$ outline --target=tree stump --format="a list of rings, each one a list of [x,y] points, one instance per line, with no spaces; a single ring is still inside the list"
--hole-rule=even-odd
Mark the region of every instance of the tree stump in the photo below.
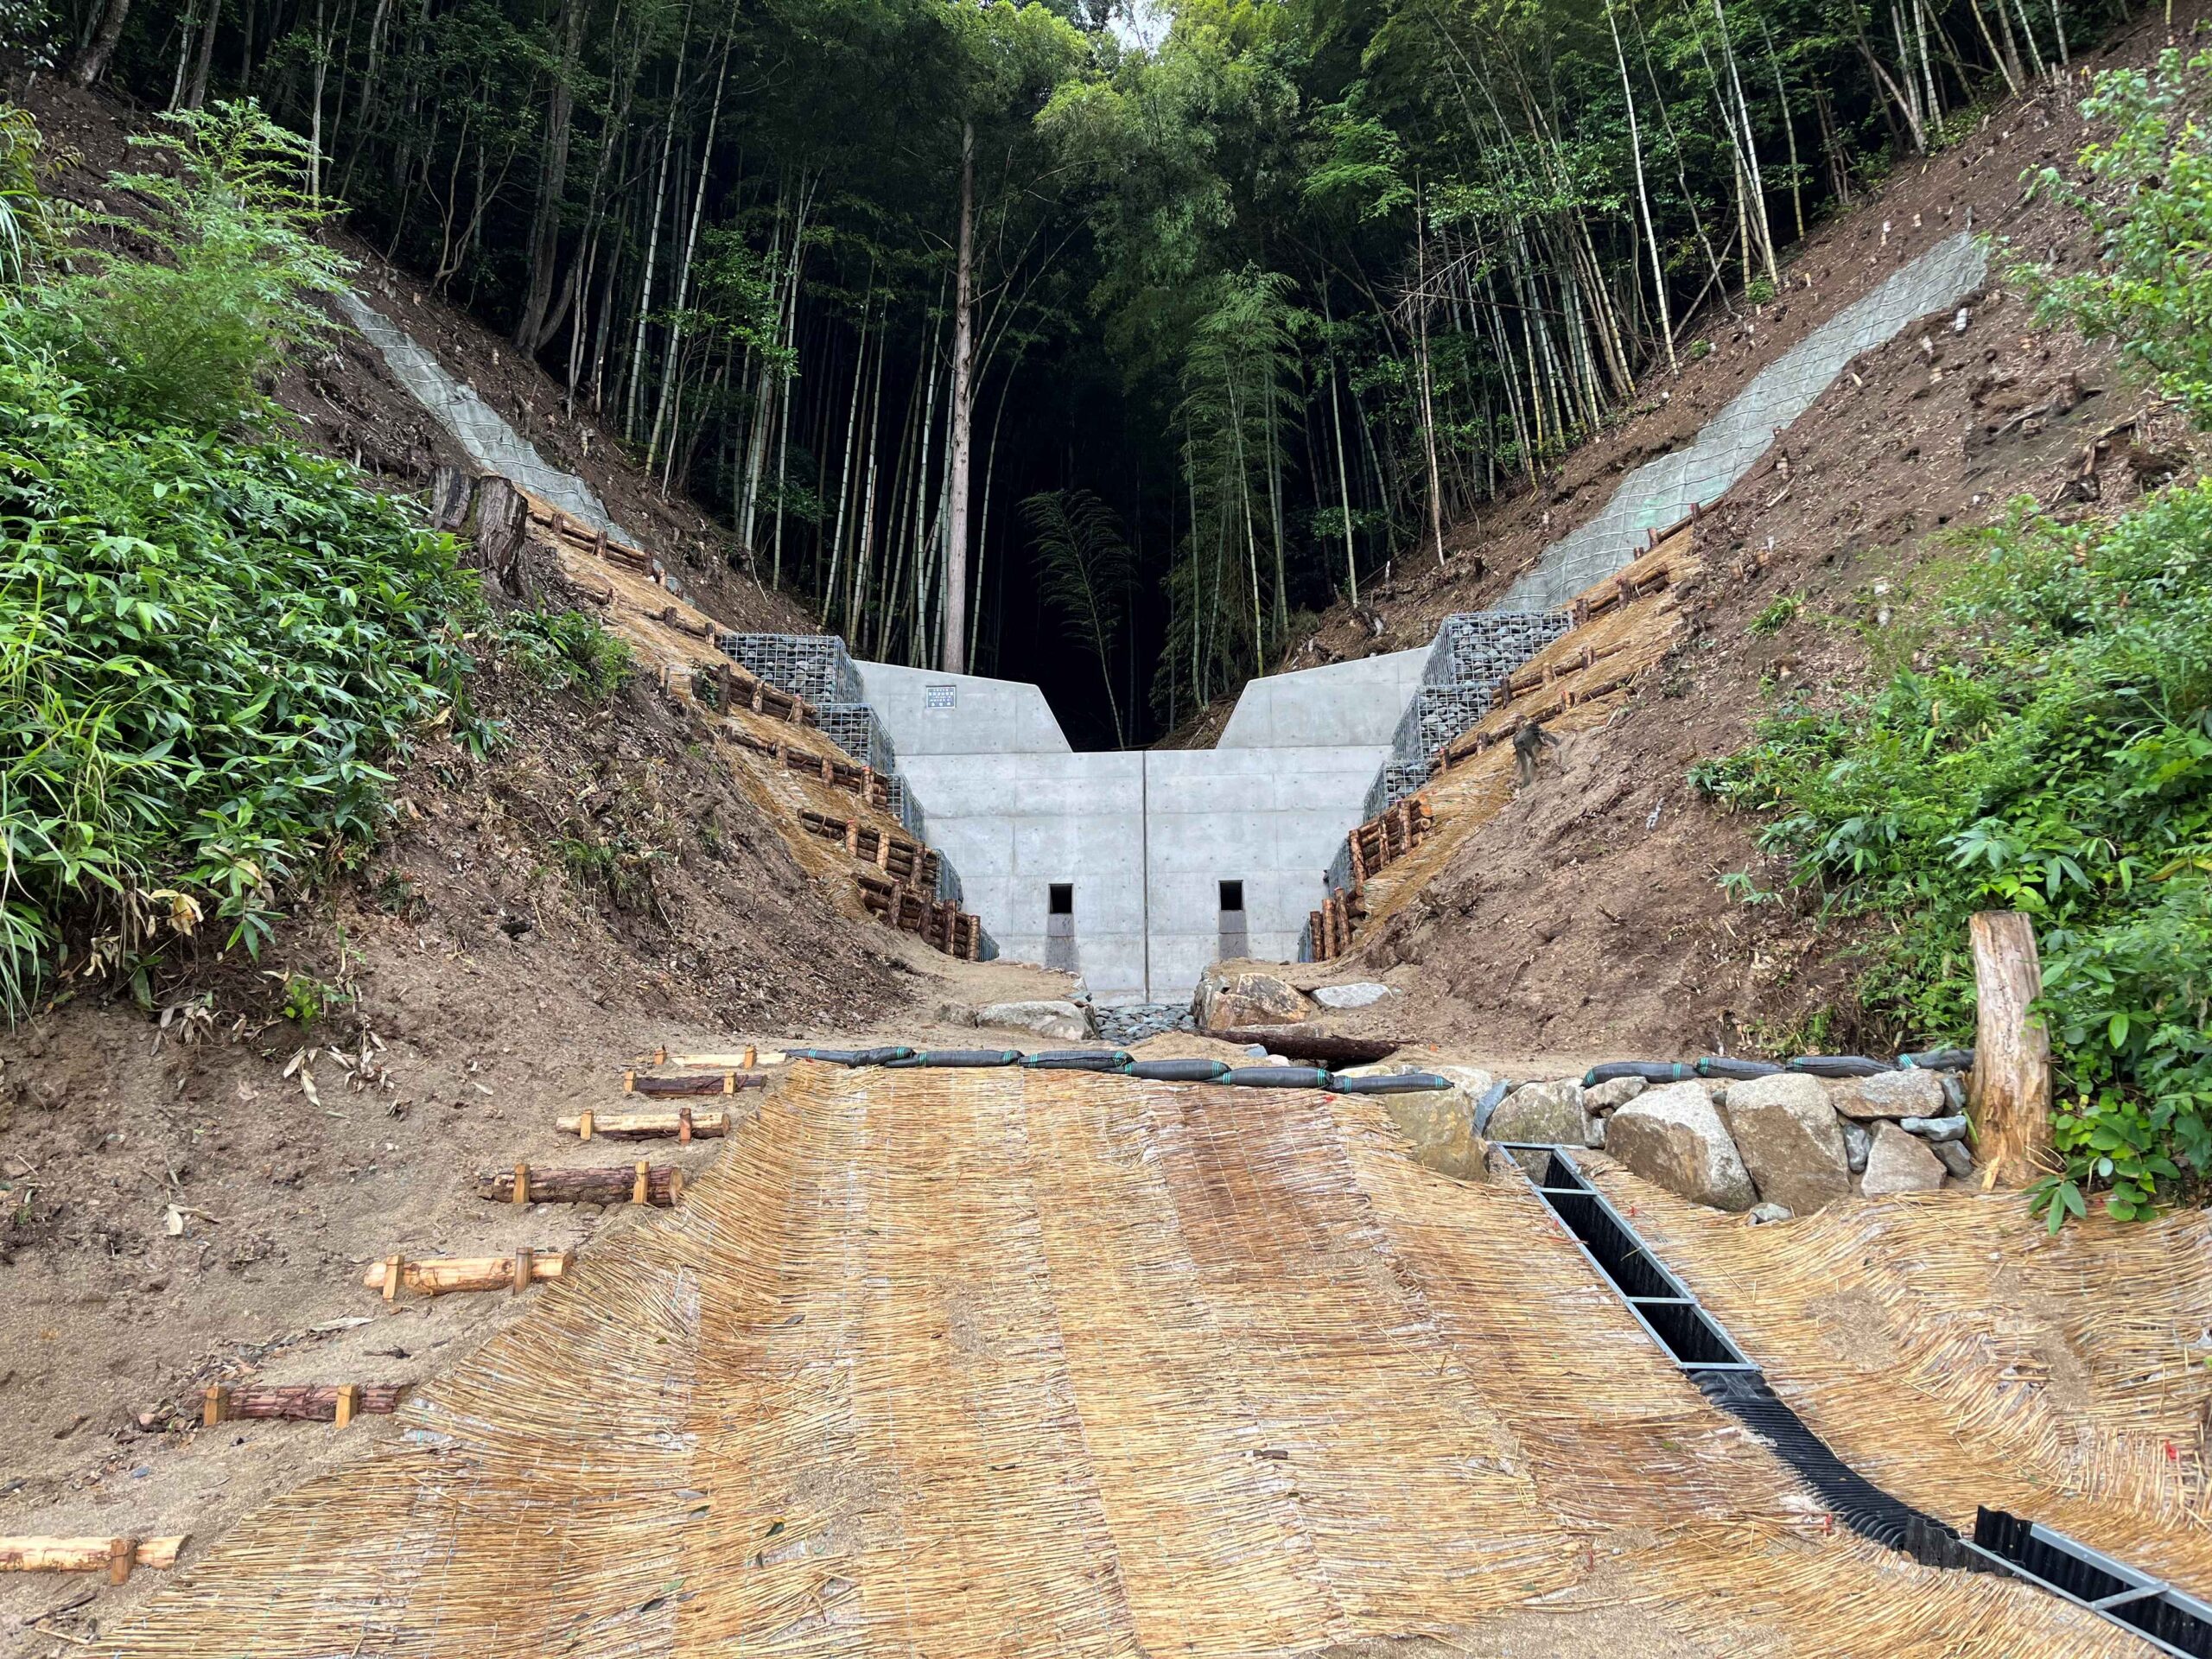
[[[2018,912],[1984,912],[1972,916],[1969,928],[1977,990],[1977,1033],[1974,1065],[1969,1082],[1969,1106],[1978,1159],[2005,1185],[2031,1183],[2053,1167],[2049,1033],[2030,1008],[2041,992],[2039,958],[2031,919]]]

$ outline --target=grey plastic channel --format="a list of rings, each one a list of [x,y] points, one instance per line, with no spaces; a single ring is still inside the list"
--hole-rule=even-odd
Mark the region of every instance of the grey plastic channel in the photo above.
[[[2117,1614],[2122,1607],[2149,1600],[2164,1600],[2194,1618],[2212,1624],[2212,1605],[2040,1522],[2030,1522],[2030,1537],[2050,1548],[2085,1562],[2128,1585],[2131,1588],[2099,1599],[2086,1599],[2005,1556],[1966,1539],[1961,1541],[1995,1564],[1999,1570],[2101,1617],[2153,1648],[2177,1659],[2196,1659],[2189,1650],[2170,1643]]]
[[[1540,1183],[1521,1154],[1544,1154],[1559,1159],[1580,1181],[1584,1179],[1568,1148],[1554,1143],[1499,1143],[1537,1197],[1601,1281],[1608,1286],[1661,1352],[1681,1370],[1762,1372],[1762,1368],[1746,1358],[1723,1326],[1647,1245],[1635,1229],[1601,1192],[1586,1182],[1575,1187],[1549,1187]],[[1662,1297],[1631,1297],[1576,1232],[1554,1201],[1554,1194],[1569,1194],[1589,1200],[1635,1244],[1635,1253],[1662,1284],[1676,1294]],[[1732,1357],[1723,1360],[1687,1361],[1676,1355],[1644,1312],[1645,1306],[1688,1306]]]

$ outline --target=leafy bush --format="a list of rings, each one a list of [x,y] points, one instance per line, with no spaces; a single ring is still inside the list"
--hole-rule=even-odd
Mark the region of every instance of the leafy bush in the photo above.
[[[2054,167],[2041,170],[2032,188],[2079,211],[2095,236],[2098,257],[2093,268],[2063,276],[2029,263],[2009,273],[2037,300],[2042,321],[2072,321],[2087,337],[2116,342],[2122,359],[2148,371],[2161,392],[2182,401],[2199,424],[2212,423],[2212,271],[2203,255],[2212,232],[2212,143],[2190,104],[2201,99],[2212,70],[2212,50],[2187,58],[2170,47],[2151,71],[2127,69],[2101,73],[2082,112],[2105,130],[2078,157],[2089,181],[2078,188]]]
[[[601,701],[612,696],[626,679],[633,663],[626,645],[586,614],[575,611],[552,611],[541,607],[513,613],[505,621],[501,644],[503,657],[538,683],[556,690],[576,690]]]
[[[123,966],[164,936],[192,933],[207,918],[228,924],[228,940],[256,950],[269,933],[279,891],[321,848],[368,841],[382,820],[383,760],[458,702],[468,663],[449,628],[480,613],[482,599],[446,537],[423,531],[410,506],[366,490],[351,468],[273,443],[248,447],[172,430],[118,434],[86,418],[87,390],[9,334],[0,312],[0,1012],[19,1013],[45,957],[73,921],[90,921],[101,956]]]
[[[1967,916],[1982,907],[2017,908],[2033,914],[2044,952],[2045,1008],[2064,1096],[2056,1136],[2068,1168],[2037,1195],[2055,1221],[2080,1205],[2084,1184],[2107,1185],[2110,1211],[2128,1217],[2212,1173],[2212,483],[2174,488],[2116,523],[2065,526],[2024,516],[1967,539],[1980,555],[1946,603],[1955,632],[1936,667],[1897,673],[1878,691],[1828,711],[1789,707],[1765,722],[1753,747],[1695,775],[1719,799],[1779,814],[1763,842],[1795,857],[1795,880],[1830,888],[1844,905],[1895,918],[1861,990],[1928,1040],[1963,1039],[1973,1026],[1971,968],[1961,950]]]
[[[168,170],[113,175],[111,183],[143,203],[143,219],[104,220],[110,229],[150,238],[157,257],[144,260],[111,250],[73,249],[75,272],[48,280],[31,296],[17,332],[43,345],[91,394],[82,404],[86,416],[126,426],[178,425],[198,430],[230,427],[262,405],[257,385],[289,351],[318,339],[328,325],[315,298],[340,286],[350,265],[313,237],[327,211],[295,188],[309,154],[306,141],[275,124],[251,101],[167,115],[174,136],[132,141],[163,156]]]

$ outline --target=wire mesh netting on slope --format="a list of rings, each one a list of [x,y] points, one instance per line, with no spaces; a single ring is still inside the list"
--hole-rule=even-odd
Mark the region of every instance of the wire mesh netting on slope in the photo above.
[[[105,1649],[127,1655],[1204,1655],[1364,1653],[1363,1643],[1421,1633],[1474,1652],[1592,1650],[1529,1645],[1569,1630],[1643,1656],[1739,1653],[2121,1656],[2147,1650],[2088,1614],[2015,1582],[1922,1567],[1822,1524],[1781,1465],[1661,1356],[1516,1179],[1458,1184],[1408,1161],[1372,1100],[1034,1072],[844,1072],[799,1065],[677,1210],[605,1239],[537,1308],[410,1406],[415,1440],[293,1492],[245,1524]]]

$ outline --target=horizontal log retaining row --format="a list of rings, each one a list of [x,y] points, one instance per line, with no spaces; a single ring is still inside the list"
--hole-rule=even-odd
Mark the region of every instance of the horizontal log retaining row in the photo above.
[[[592,1168],[536,1168],[518,1161],[511,1171],[480,1172],[475,1178],[479,1198],[512,1204],[550,1203],[643,1204],[667,1209],[681,1201],[684,1183],[682,1171],[671,1165],[652,1166],[642,1160],[633,1165]]]
[[[724,1053],[687,1054],[672,1055],[664,1046],[658,1047],[650,1057],[642,1057],[635,1063],[640,1066],[679,1065],[736,1069],[749,1071],[759,1065],[780,1065],[789,1058],[783,1051],[761,1049],[756,1045],[747,1045],[744,1049]]]
[[[939,855],[912,839],[877,829],[857,819],[836,817],[803,808],[800,815],[804,826],[818,838],[843,844],[851,857],[874,864],[880,871],[906,885],[934,889],[939,878]]]
[[[804,699],[774,686],[731,660],[725,659],[711,668],[702,667],[694,671],[692,693],[724,714],[747,708],[753,713],[801,725],[816,725],[815,710]]]
[[[136,1566],[162,1569],[173,1567],[189,1537],[189,1534],[159,1537],[82,1537],[35,1535],[0,1535],[0,1571],[107,1572],[111,1584],[124,1584]]]
[[[1309,912],[1309,935],[1315,961],[1332,960],[1348,950],[1354,925],[1367,914],[1363,895],[1336,889],[1320,909]]]
[[[696,1110],[688,1105],[669,1111],[632,1113],[597,1113],[590,1111],[556,1119],[556,1129],[563,1134],[575,1134],[587,1142],[595,1136],[616,1140],[672,1137],[683,1143],[695,1138],[724,1137],[729,1131],[729,1114],[721,1110]]]
[[[331,1421],[342,1427],[360,1414],[389,1414],[395,1411],[407,1392],[407,1384],[353,1384],[233,1385],[211,1384],[205,1390],[202,1405],[202,1425],[213,1427],[224,1421],[263,1419]]]
[[[918,934],[925,943],[944,953],[969,960],[978,959],[982,935],[979,918],[962,912],[954,901],[931,899],[905,885],[863,870],[856,878],[865,907],[891,925]]]
[[[768,1078],[763,1074],[750,1074],[734,1071],[666,1077],[642,1075],[633,1070],[626,1070],[623,1088],[624,1093],[653,1096],[716,1096],[731,1095],[746,1089],[765,1088]]]
[[[1538,709],[1523,715],[1520,723],[1548,721],[1569,709],[1628,688],[1638,676],[1631,671],[1597,684],[1571,690]],[[1471,732],[1446,749],[1440,758],[1439,769],[1447,771],[1471,760],[1489,748],[1512,740],[1516,728],[1503,725],[1492,730]]]
[[[719,728],[721,737],[735,745],[781,760],[789,770],[817,775],[824,784],[857,794],[872,804],[887,807],[891,804],[888,781],[876,775],[873,768],[833,759],[785,744],[759,738],[732,723],[725,723]]]
[[[436,1257],[418,1261],[395,1255],[372,1264],[363,1275],[363,1285],[380,1291],[386,1300],[394,1300],[401,1287],[428,1295],[508,1288],[518,1293],[531,1283],[563,1279],[571,1268],[572,1253],[560,1250],[538,1250],[524,1248],[508,1256],[470,1257]]]
[[[613,539],[603,527],[587,528],[573,520],[564,512],[537,498],[529,496],[531,524],[545,529],[556,545],[584,553],[658,582],[665,578],[658,561],[642,549]]]
[[[1407,798],[1353,830],[1347,839],[1355,892],[1370,876],[1416,849],[1433,830],[1433,811],[1428,803],[1416,796]]]

